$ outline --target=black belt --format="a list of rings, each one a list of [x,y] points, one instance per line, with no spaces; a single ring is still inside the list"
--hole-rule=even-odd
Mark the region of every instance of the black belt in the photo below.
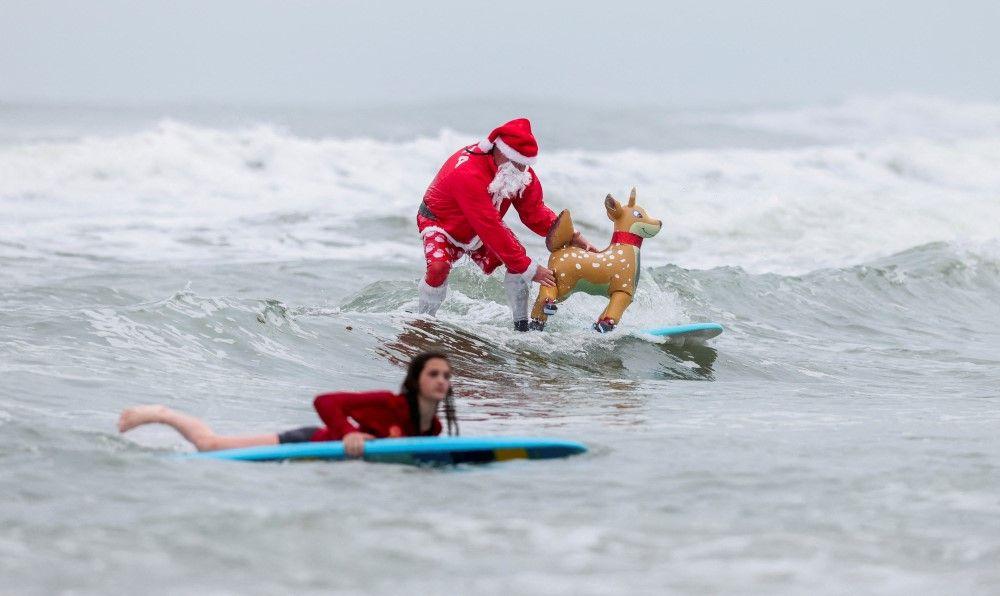
[[[426,202],[422,201],[418,209],[418,214],[419,214],[431,220],[436,221],[438,219],[426,204]]]

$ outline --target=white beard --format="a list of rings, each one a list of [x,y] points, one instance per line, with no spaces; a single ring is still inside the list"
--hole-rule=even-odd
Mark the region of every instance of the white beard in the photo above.
[[[493,198],[494,204],[497,208],[504,200],[519,197],[531,182],[532,178],[530,172],[526,169],[522,172],[510,162],[506,162],[499,167],[495,176],[487,189]]]

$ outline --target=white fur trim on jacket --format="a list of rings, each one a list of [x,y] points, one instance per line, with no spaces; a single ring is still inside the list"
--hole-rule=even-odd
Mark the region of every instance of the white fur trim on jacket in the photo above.
[[[437,226],[429,226],[420,233],[421,238],[434,233],[441,233],[450,243],[467,252],[475,251],[483,245],[482,241],[478,236],[474,236],[468,243],[465,243],[458,241],[454,238],[445,230]]]
[[[536,161],[536,157],[528,157],[523,155],[511,147],[498,137],[494,142],[497,149],[499,149],[502,154],[512,161],[520,164],[529,166],[534,165]]]

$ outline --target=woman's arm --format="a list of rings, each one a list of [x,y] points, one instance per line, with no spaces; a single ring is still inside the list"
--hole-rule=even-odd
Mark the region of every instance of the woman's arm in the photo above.
[[[321,419],[334,436],[341,438],[351,433],[357,432],[358,428],[348,419],[356,409],[384,406],[388,406],[394,394],[386,391],[376,391],[372,392],[340,392],[321,394],[314,399],[314,406]]]

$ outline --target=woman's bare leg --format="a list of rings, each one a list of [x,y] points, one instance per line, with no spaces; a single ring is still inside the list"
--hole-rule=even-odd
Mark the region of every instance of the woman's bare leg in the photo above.
[[[125,409],[121,414],[118,425],[119,431],[123,433],[137,426],[153,423],[159,423],[169,425],[180,433],[200,451],[210,451],[254,446],[278,444],[278,437],[276,433],[261,434],[257,435],[225,436],[216,435],[212,429],[199,419],[173,410],[163,405],[144,405]]]

